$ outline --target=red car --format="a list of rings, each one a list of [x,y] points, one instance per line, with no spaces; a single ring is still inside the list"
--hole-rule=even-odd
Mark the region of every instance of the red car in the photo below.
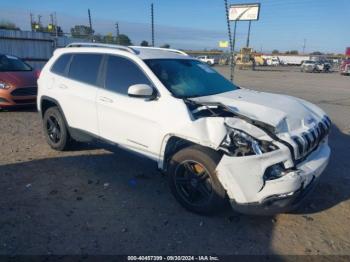
[[[340,70],[340,74],[345,75],[350,75],[350,58],[349,58],[345,60],[341,63]]]
[[[36,104],[38,71],[33,70],[33,68],[24,62],[16,56],[0,54],[0,108],[7,108],[19,105],[32,105]]]

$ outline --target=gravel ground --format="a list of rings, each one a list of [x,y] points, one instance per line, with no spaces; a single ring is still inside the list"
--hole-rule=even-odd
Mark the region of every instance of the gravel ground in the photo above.
[[[332,159],[318,186],[302,207],[292,214],[282,214],[271,217],[256,217],[237,214],[229,209],[215,216],[205,217],[187,212],[174,200],[168,189],[166,178],[156,171],[156,165],[147,160],[104,145],[81,145],[68,152],[56,152],[50,149],[44,139],[39,115],[32,108],[0,113],[0,193],[0,254],[154,254],[280,254],[350,254],[350,160],[350,78],[335,73],[327,74],[314,74],[302,73],[294,69],[279,68],[258,71],[237,71],[235,80],[239,85],[262,91],[269,91],[297,96],[309,100],[323,108],[331,117],[334,125],[330,137],[330,144],[332,148]],[[228,67],[216,67],[223,74],[228,75]]]

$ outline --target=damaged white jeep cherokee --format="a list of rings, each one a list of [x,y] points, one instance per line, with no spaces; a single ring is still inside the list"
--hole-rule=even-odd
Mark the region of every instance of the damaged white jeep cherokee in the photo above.
[[[328,164],[330,153],[327,139],[331,121],[321,109],[307,101],[287,96],[253,91],[236,86],[207,65],[177,50],[139,47],[129,47],[88,43],[76,43],[55,51],[54,55],[42,70],[38,83],[38,109],[42,115],[45,134],[49,145],[56,150],[65,150],[72,140],[87,141],[97,138],[139,153],[157,162],[159,168],[168,174],[171,191],[179,202],[187,209],[199,213],[210,213],[221,207],[227,198],[235,210],[246,213],[267,214],[287,211],[295,207],[315,183]]]

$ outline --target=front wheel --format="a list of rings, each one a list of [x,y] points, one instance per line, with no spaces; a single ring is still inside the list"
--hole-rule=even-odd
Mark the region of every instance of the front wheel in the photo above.
[[[196,213],[205,214],[211,214],[221,209],[226,204],[226,193],[218,179],[216,173],[216,169],[217,165],[220,160],[220,155],[215,151],[198,146],[191,146],[176,153],[171,159],[168,168],[169,185],[173,195],[180,204],[188,210]]]
[[[48,109],[47,109],[44,114],[43,121],[44,132],[48,143],[51,147],[52,148],[59,151],[63,151],[64,150],[69,146],[70,138],[64,119],[58,107],[52,107]]]

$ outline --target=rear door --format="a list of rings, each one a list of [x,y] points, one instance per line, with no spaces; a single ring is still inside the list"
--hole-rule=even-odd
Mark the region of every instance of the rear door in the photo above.
[[[55,81],[56,89],[60,97],[59,101],[68,123],[70,127],[80,129],[88,132],[92,134],[98,135],[98,126],[96,106],[96,96],[98,88],[99,73],[103,56],[102,54],[82,53],[77,53],[72,56],[68,69],[67,69],[64,77],[61,77],[59,81]]]

